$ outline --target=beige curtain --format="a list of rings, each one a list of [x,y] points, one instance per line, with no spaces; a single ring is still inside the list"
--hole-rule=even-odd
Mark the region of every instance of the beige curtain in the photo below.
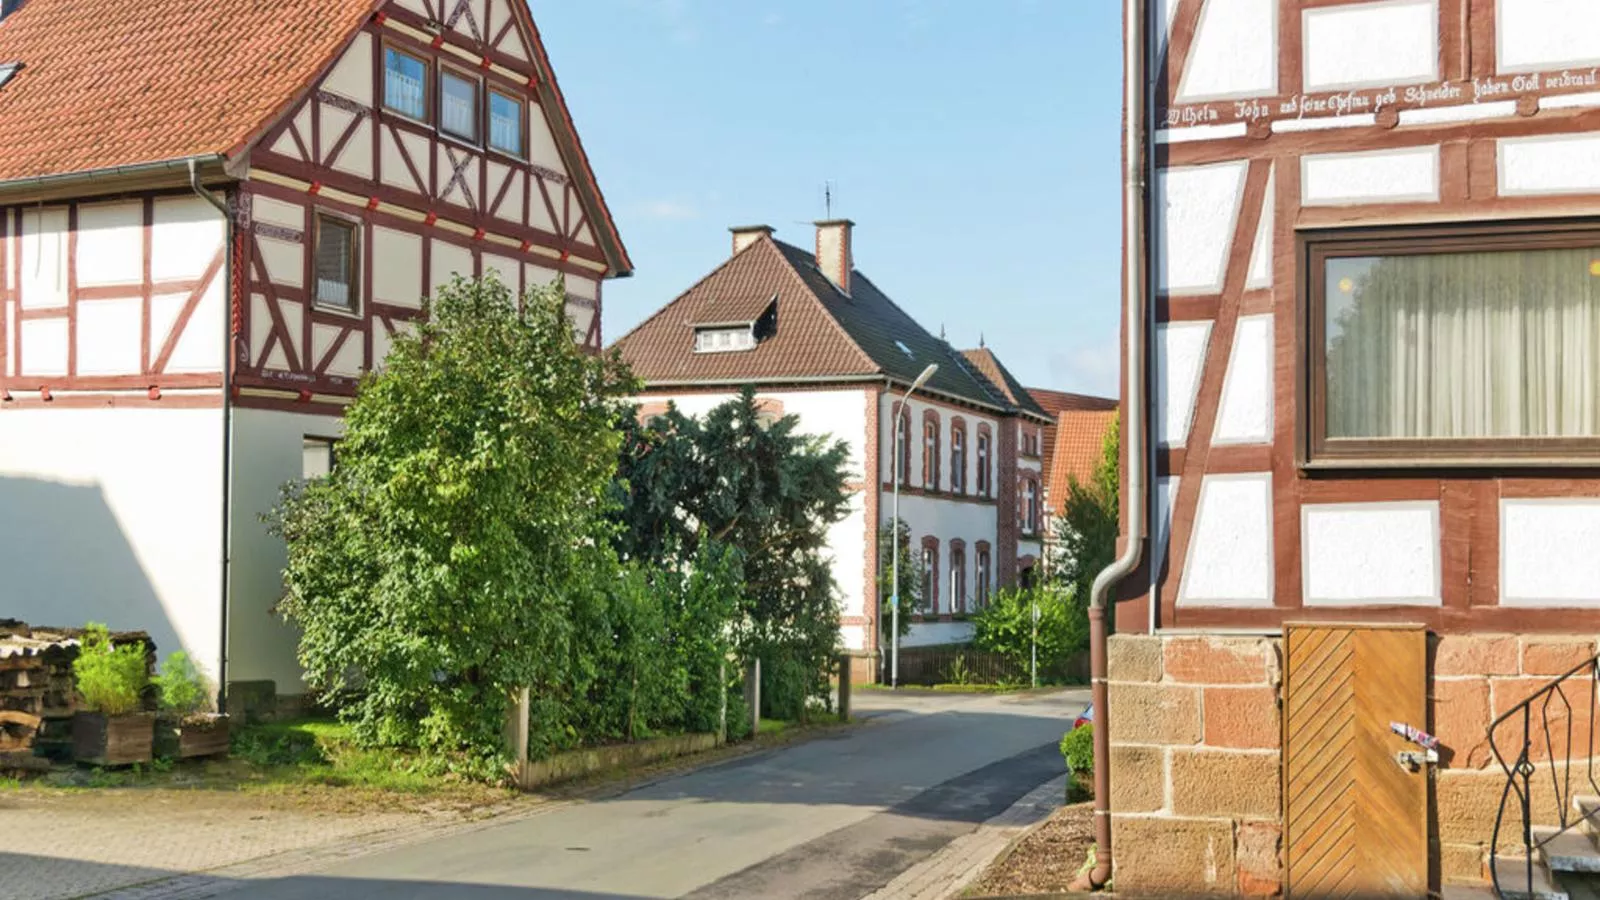
[[[1333,438],[1452,438],[1594,436],[1600,420],[1600,308],[1600,277],[1590,272],[1600,250],[1560,249],[1329,260],[1326,275],[1328,437]]]

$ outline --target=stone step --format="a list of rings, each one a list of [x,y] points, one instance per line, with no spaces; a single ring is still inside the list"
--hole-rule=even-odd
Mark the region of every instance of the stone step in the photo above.
[[[1549,868],[1555,872],[1574,873],[1600,873],[1600,848],[1596,844],[1594,837],[1581,829],[1570,829],[1562,831],[1552,827],[1537,827],[1532,830],[1532,836]]]
[[[1537,857],[1532,864],[1532,880],[1530,885],[1525,859],[1518,857],[1497,857],[1493,862],[1502,900],[1571,900],[1568,894],[1555,884],[1547,867]]]
[[[1600,796],[1588,795],[1575,795],[1572,801],[1573,808],[1582,818],[1582,829],[1591,836],[1600,837]]]
[[[1600,889],[1593,875],[1561,875],[1556,878],[1559,886],[1568,893],[1571,900],[1600,900]]]
[[[1475,883],[1451,883],[1442,886],[1439,896],[1440,900],[1499,900],[1491,885]]]

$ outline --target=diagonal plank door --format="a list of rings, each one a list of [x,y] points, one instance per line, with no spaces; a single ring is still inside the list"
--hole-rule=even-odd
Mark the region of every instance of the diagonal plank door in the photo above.
[[[1428,892],[1427,769],[1411,770],[1397,762],[1397,752],[1418,749],[1390,729],[1392,722],[1426,726],[1426,632],[1421,628],[1326,626],[1287,626],[1286,631],[1284,778],[1287,891],[1289,898],[1422,897]]]

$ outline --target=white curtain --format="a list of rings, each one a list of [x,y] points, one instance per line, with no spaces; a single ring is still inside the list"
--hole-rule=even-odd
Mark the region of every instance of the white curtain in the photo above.
[[[1595,435],[1600,418],[1600,308],[1599,249],[1556,249],[1329,260],[1326,273],[1327,357],[1327,433],[1330,438],[1419,438],[1562,437]]]

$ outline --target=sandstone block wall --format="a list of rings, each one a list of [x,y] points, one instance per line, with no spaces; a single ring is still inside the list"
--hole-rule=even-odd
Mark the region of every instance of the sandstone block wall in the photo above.
[[[1281,644],[1277,636],[1120,635],[1111,637],[1108,656],[1114,858],[1116,887],[1134,893],[1272,895],[1282,887],[1281,706]],[[1596,639],[1585,636],[1485,634],[1430,636],[1427,729],[1441,739],[1440,758],[1430,784],[1430,866],[1436,882],[1481,882],[1506,778],[1491,747],[1490,723],[1557,677],[1595,657]],[[1580,674],[1532,710],[1531,803],[1535,824],[1556,824],[1568,785],[1572,793],[1600,793],[1600,786],[1589,787],[1591,771],[1600,781],[1600,759],[1591,768],[1586,747],[1600,747],[1600,734],[1594,734],[1593,680]],[[1512,763],[1522,746],[1521,718],[1501,724],[1492,737]],[[1500,846],[1519,848],[1519,810],[1508,809]]]

